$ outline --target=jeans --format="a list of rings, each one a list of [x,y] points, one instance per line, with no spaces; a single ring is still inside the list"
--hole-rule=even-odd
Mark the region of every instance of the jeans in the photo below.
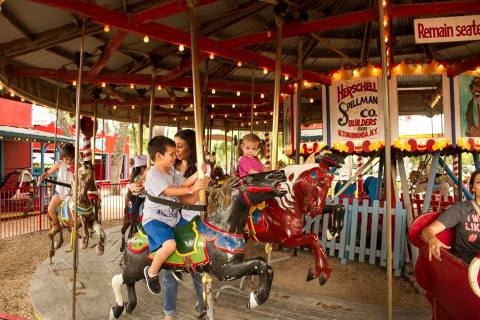
[[[178,287],[178,283],[172,275],[173,271],[163,269],[162,272],[163,287],[162,289],[163,295],[164,311],[165,315],[174,315],[176,311],[176,306]],[[203,299],[203,294],[202,277],[200,273],[191,273],[191,275],[196,293],[197,299],[198,309],[200,312],[206,310],[205,305]]]

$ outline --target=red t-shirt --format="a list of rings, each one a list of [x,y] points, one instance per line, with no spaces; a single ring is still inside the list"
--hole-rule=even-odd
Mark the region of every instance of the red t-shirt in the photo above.
[[[261,162],[257,157],[253,157],[241,156],[239,160],[239,174],[240,178],[244,177],[244,176],[249,174],[249,170],[254,170],[258,172],[263,172],[264,170],[264,166]]]

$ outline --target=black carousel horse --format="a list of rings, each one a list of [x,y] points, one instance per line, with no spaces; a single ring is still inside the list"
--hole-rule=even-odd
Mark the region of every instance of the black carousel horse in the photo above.
[[[241,179],[234,177],[226,181],[222,187],[214,190],[209,194],[208,217],[205,221],[197,217],[188,224],[174,229],[175,239],[177,243],[177,249],[164,264],[162,268],[185,272],[204,272],[211,273],[221,281],[233,280],[248,275],[259,275],[259,287],[257,292],[251,292],[248,307],[253,308],[266,302],[269,296],[273,275],[273,269],[261,257],[253,259],[246,259],[244,250],[245,242],[243,233],[251,204],[259,204],[265,200],[283,196],[287,192],[280,189],[280,184],[286,181],[286,177],[283,171],[278,170],[246,176]],[[137,302],[135,287],[136,282],[144,279],[143,269],[151,263],[147,237],[141,227],[133,239],[129,239],[127,248],[124,253],[124,263],[122,272],[112,278],[112,286],[116,300],[116,305],[111,308],[110,319],[118,319],[124,311],[129,314],[135,309]],[[122,295],[122,284],[126,284],[128,296],[128,301],[124,302]]]

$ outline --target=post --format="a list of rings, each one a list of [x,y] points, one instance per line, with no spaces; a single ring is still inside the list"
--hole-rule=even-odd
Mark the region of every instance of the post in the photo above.
[[[155,87],[156,81],[156,71],[155,67],[152,67],[152,81],[150,95],[149,116],[149,142],[153,137],[153,121],[154,107],[155,91],[156,85]],[[151,163],[151,160],[149,156],[147,156],[147,167],[150,167]]]
[[[425,213],[429,211],[432,195],[435,177],[436,177],[436,171],[438,167],[440,156],[440,152],[436,151],[433,156],[427,183],[427,186],[424,201],[422,208],[422,213]]]
[[[82,76],[83,68],[84,45],[85,39],[85,27],[86,21],[84,17],[82,20],[82,31],[79,62],[77,83],[76,92],[76,107],[75,126],[76,130],[75,145],[75,177],[78,177],[79,168],[80,154],[79,148],[80,134],[80,119],[81,97]],[[74,211],[73,213],[74,223],[72,234],[73,263],[72,308],[72,319],[75,320],[76,302],[76,283],[78,263],[78,247],[77,222],[78,214],[77,216],[78,201],[77,197],[78,193],[78,178],[74,180],[73,192],[75,200]]]
[[[143,154],[143,131],[144,117],[143,106],[141,103],[139,106],[139,126],[137,142],[138,148],[138,153],[139,155]]]
[[[392,303],[392,223],[391,219],[392,215],[390,202],[391,196],[392,179],[391,172],[391,146],[390,117],[388,83],[389,67],[387,62],[385,36],[385,28],[384,21],[388,12],[384,11],[388,1],[386,0],[382,1],[378,0],[378,4],[379,28],[380,32],[379,37],[381,53],[382,71],[382,75],[381,77],[383,90],[384,118],[385,152],[385,184],[387,207],[386,205],[387,247],[387,253],[386,257],[387,261],[387,319],[392,320],[392,312],[393,308]]]
[[[56,114],[55,129],[54,148],[53,153],[54,151],[54,160],[55,162],[58,160],[57,157],[57,151],[56,153],[57,147],[57,137],[58,123],[59,105],[60,90],[60,86],[58,82],[57,83],[56,105]],[[42,169],[44,169],[43,166]]]
[[[271,169],[274,170],[276,169],[278,158],[278,131],[279,125],[280,103],[280,90],[281,68],[282,42],[282,33],[283,19],[277,15],[275,19],[277,27],[277,43],[275,59],[275,70],[274,93],[273,118],[272,129],[272,144]]]
[[[460,201],[463,199],[462,196],[462,187],[461,189],[462,183],[462,179],[463,181],[462,174],[462,153],[459,153],[458,156],[458,164],[459,168],[458,173],[458,188],[457,186],[458,194],[458,201]]]
[[[97,108],[98,100],[95,98],[93,109],[93,128],[92,147],[92,157],[91,161],[93,166],[95,166],[95,157],[96,143],[97,125]]]
[[[301,106],[303,77],[303,39],[300,35],[298,39],[297,50],[297,75],[296,100],[296,105],[295,103],[292,114],[294,121],[294,141],[295,159],[295,163],[298,164],[300,163],[301,125],[300,127]]]
[[[193,84],[195,128],[196,151],[198,174],[199,179],[204,179],[204,172],[201,170],[203,162],[203,142],[204,138],[203,125],[203,116],[202,111],[200,81],[198,57],[199,53],[197,42],[197,21],[195,3],[196,5],[196,0],[187,0],[190,21],[191,41],[192,70]],[[206,205],[206,195],[205,190],[201,190],[199,194],[200,198],[200,205]]]
[[[253,128],[254,110],[254,105],[255,107],[254,101],[254,97],[255,79],[254,75],[255,71],[255,64],[252,65],[251,80],[251,85],[252,83],[251,90],[251,104],[250,123],[250,133],[253,133]]]

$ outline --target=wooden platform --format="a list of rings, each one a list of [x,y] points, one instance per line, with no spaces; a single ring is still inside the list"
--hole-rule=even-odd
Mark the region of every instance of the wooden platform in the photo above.
[[[293,319],[318,320],[329,319],[356,319],[381,320],[386,319],[385,307],[380,306],[356,303],[320,296],[316,297],[285,294],[283,290],[274,286],[268,302],[252,311],[246,310],[247,294],[226,290],[221,293],[215,307],[215,319],[280,319],[284,320]],[[76,319],[108,319],[110,307],[114,304],[114,296],[110,285],[112,276],[120,271],[119,227],[106,230],[108,239],[105,254],[101,257],[96,256],[94,249],[81,250],[77,287]],[[54,259],[54,264],[50,265],[47,258],[37,269],[31,281],[31,287],[30,291],[32,303],[38,319],[46,320],[70,319],[71,315],[72,296],[71,291],[72,284],[71,253],[65,253],[65,246],[56,252]],[[132,315],[125,316],[120,319],[163,319],[162,297],[154,296],[147,292],[144,281],[137,283],[138,306]],[[196,319],[193,309],[195,298],[190,276],[184,276],[185,282],[180,288],[177,306],[177,319]],[[417,320],[430,319],[429,310],[401,310],[395,309],[394,319]],[[215,287],[226,284],[214,280]],[[238,285],[238,281],[227,283]]]

